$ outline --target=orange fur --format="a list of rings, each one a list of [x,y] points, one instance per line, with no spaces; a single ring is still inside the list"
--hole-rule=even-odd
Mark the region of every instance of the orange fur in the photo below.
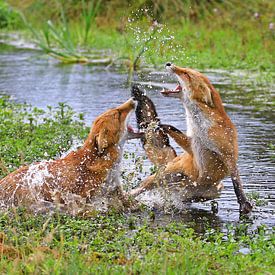
[[[146,140],[146,144],[143,146],[147,156],[152,163],[157,166],[161,166],[166,164],[170,161],[174,159],[176,157],[176,153],[174,149],[170,146],[166,146],[160,147],[159,143],[165,138],[164,133],[161,129],[159,130],[154,129],[149,126],[145,131],[144,135]]]
[[[38,199],[48,201],[56,201],[63,204],[62,195],[70,193],[78,195],[84,198],[91,199],[102,186],[104,183],[118,187],[120,185],[116,181],[117,177],[112,178],[111,173],[116,173],[116,166],[119,162],[123,143],[128,133],[126,125],[128,116],[135,109],[135,104],[133,100],[129,100],[117,108],[109,110],[97,117],[93,124],[90,132],[84,144],[79,150],[72,152],[65,157],[61,159],[39,163],[29,166],[22,167],[7,176],[0,181],[0,200],[7,205],[29,205],[34,201]],[[42,175],[38,182],[34,179],[38,174]]]
[[[210,199],[217,196],[222,186],[221,180],[229,175],[231,176],[237,198],[240,205],[240,212],[247,213],[251,211],[252,207],[246,198],[239,175],[237,165],[238,153],[237,132],[235,127],[226,113],[220,96],[208,79],[202,74],[192,69],[187,68],[183,68],[167,63],[167,69],[177,77],[181,86],[172,91],[166,90],[162,92],[164,96],[177,97],[183,102],[186,111],[187,123],[187,135],[178,131],[173,130],[173,127],[166,127],[166,131],[186,152],[168,163],[162,171],[151,176],[144,181],[141,186],[131,192],[132,195],[137,195],[144,191],[152,188],[159,184],[168,184],[171,182],[180,181],[181,185],[191,191],[193,196],[189,196],[192,200],[203,199]]]

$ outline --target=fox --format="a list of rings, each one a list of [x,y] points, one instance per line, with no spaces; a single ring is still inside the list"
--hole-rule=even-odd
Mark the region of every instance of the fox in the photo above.
[[[170,145],[168,134],[164,132],[160,125],[160,120],[157,113],[155,106],[151,99],[147,96],[145,94],[137,85],[133,85],[131,91],[131,95],[137,102],[137,106],[135,112],[136,116],[137,124],[139,131],[144,133],[144,137],[141,137],[141,142],[145,151],[147,156],[152,163],[158,167],[166,164],[177,156],[175,149]]]
[[[149,190],[157,186],[177,182],[188,191],[187,200],[196,201],[213,199],[219,195],[223,187],[222,180],[226,177],[230,175],[239,206],[239,210],[241,214],[246,214],[252,212],[252,205],[248,200],[244,192],[237,164],[238,156],[238,149],[237,132],[236,128],[225,111],[220,95],[205,75],[193,69],[180,67],[168,62],[165,68],[178,79],[178,84],[174,90],[162,89],[161,94],[166,97],[172,97],[180,99],[184,107],[186,114],[187,131],[186,134],[171,126],[166,126],[162,127],[166,133],[172,137],[185,152],[166,164],[166,165],[161,171],[148,177],[136,188],[131,191],[131,195],[135,197],[144,191]]]
[[[126,196],[120,185],[119,176],[120,176],[119,165],[122,157],[123,147],[126,140],[140,137],[139,133],[135,133],[133,129],[128,123],[129,118],[136,108],[136,101],[130,99],[116,108],[110,109],[97,117],[93,123],[89,134],[83,145],[77,150],[60,159],[41,162],[22,167],[13,172],[0,180],[0,199],[1,203],[8,207],[13,207],[20,206],[29,207],[37,201],[54,202],[61,204],[65,204],[65,197],[69,194],[73,194],[79,196],[89,202],[93,200],[94,196],[102,192],[105,197],[111,194],[116,194],[121,200],[127,204]]]

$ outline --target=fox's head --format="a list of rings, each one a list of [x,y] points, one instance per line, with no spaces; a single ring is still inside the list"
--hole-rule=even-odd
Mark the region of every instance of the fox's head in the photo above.
[[[173,90],[169,90],[165,89],[162,92],[163,95],[169,97],[175,97],[183,99],[188,99],[194,102],[205,104],[209,107],[213,108],[221,105],[222,103],[219,95],[213,86],[210,82],[208,78],[201,73],[195,70],[188,68],[182,68],[170,63],[166,63],[166,69],[177,77],[178,83],[177,87]]]
[[[134,134],[132,128],[128,125],[128,121],[131,114],[135,109],[136,105],[135,101],[132,98],[116,108],[108,110],[96,118],[94,122],[89,136],[86,142],[92,142],[95,146],[99,154],[101,154],[109,147],[118,145],[123,142],[127,139],[131,138],[131,134]]]
[[[135,100],[139,101],[143,99],[145,95],[145,94],[137,85],[133,85],[131,91],[131,95],[133,98]]]

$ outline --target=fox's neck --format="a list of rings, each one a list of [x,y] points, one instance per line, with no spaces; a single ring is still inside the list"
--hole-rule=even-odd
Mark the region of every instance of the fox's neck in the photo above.
[[[212,124],[212,123],[204,114],[196,103],[188,98],[189,97],[185,97],[181,99],[186,112],[187,132],[187,136],[194,137],[199,137],[203,139],[207,138],[208,134],[208,131]]]
[[[183,100],[183,104],[186,111],[187,132],[187,136],[191,137],[192,142],[191,143],[192,151],[197,165],[200,171],[204,171],[207,165],[205,161],[205,156],[210,152],[218,153],[219,155],[219,150],[215,144],[209,136],[209,130],[212,126],[212,122],[206,117],[199,107],[193,101],[186,99],[188,100]]]

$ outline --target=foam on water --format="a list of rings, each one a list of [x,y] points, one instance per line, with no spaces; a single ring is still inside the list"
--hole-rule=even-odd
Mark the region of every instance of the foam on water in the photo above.
[[[174,183],[167,186],[162,186],[149,191],[147,191],[137,196],[137,200],[142,203],[151,208],[160,209],[166,211],[174,210],[179,211],[186,209],[186,206],[190,204],[193,200],[193,191],[187,187],[183,187],[181,183]],[[216,187],[208,189],[201,187],[201,194],[209,193],[208,194],[209,198],[213,199],[217,198],[220,194],[221,190],[221,184]],[[200,194],[199,192],[195,194]]]

